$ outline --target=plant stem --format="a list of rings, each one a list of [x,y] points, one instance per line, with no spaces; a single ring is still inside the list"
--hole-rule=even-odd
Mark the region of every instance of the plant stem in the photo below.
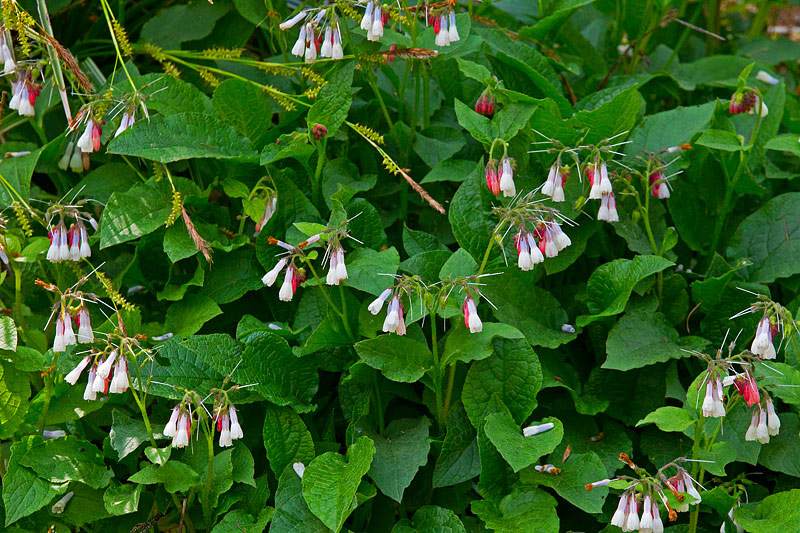
[[[212,517],[209,497],[210,497],[211,484],[213,475],[214,460],[213,431],[213,421],[211,421],[211,427],[206,432],[206,436],[208,448],[208,470],[203,492],[203,509],[205,521],[207,526],[212,523]]]
[[[378,384],[377,373],[373,373],[373,386],[374,390],[376,407],[378,416],[379,428],[379,433],[383,434],[385,430],[385,423],[384,416],[383,407],[380,390]]]
[[[314,176],[312,182],[312,199],[314,204],[318,206],[322,203],[321,176],[326,160],[326,139],[322,139],[321,141],[316,143],[317,147],[318,157]]]
[[[342,311],[343,315],[342,321],[349,338],[354,341],[357,340],[352,331],[348,320],[347,319],[347,311],[346,296],[343,285],[339,283],[340,294],[342,302]]]
[[[436,323],[436,305],[430,310],[431,318],[431,332],[432,350],[434,361],[434,389],[436,400],[437,414],[436,412],[437,426],[441,429],[443,426],[443,409],[441,393],[441,371],[438,351],[438,347]]]
[[[703,433],[703,427],[705,423],[705,418],[701,415],[695,426],[695,433],[692,451],[692,459],[696,461],[699,457],[700,449],[700,443]],[[689,529],[690,533],[696,533],[699,514],[699,506],[694,506],[690,516],[690,524]],[[692,464],[692,477],[697,480],[697,474],[700,467],[701,463],[694,461]]]
[[[448,366],[448,381],[445,393],[444,404],[442,412],[442,417],[446,425],[453,389],[456,369],[456,364],[454,363]]]
[[[304,261],[309,268],[321,291],[331,309],[341,318],[343,322],[346,322],[346,317],[342,311],[335,305],[326,290],[311,262],[308,258],[304,258]]]
[[[45,397],[39,422],[39,434],[41,435],[44,429],[54,386],[55,374],[55,369],[60,353],[61,352],[54,352],[54,357],[51,369],[45,379]]]

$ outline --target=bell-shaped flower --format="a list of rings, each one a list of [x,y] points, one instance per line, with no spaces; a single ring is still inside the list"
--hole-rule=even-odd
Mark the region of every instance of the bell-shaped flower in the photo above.
[[[781,423],[779,418],[776,412],[775,412],[773,403],[771,398],[767,397],[766,402],[766,424],[768,431],[769,436],[775,436],[779,434],[780,427]]]
[[[91,360],[91,356],[86,356],[79,362],[77,366],[64,377],[64,380],[71,385],[75,385],[80,376],[85,368],[90,364]]]
[[[177,424],[180,412],[179,406],[177,406],[172,409],[171,415],[163,431],[163,435],[166,437],[175,437],[177,434]]]
[[[292,263],[286,270],[286,272],[283,283],[279,292],[279,299],[282,301],[291,301],[300,282],[297,270]]]
[[[234,440],[239,439],[243,437],[243,432],[240,424],[238,419],[238,415],[236,409],[231,405],[229,408],[229,413],[231,424],[231,438]]]
[[[291,50],[291,54],[297,57],[304,57],[305,52],[306,48],[307,34],[307,25],[305,24],[301,27],[298,38]]]
[[[450,43],[455,42],[460,40],[460,38],[457,27],[455,13],[451,10],[448,16],[448,34]]]
[[[505,197],[512,197],[516,195],[516,190],[514,180],[514,175],[512,163],[510,158],[504,156],[500,162],[500,178],[499,183],[500,189]]]
[[[272,286],[288,261],[288,258],[281,258],[275,266],[262,277],[262,282],[268,286]]]
[[[387,309],[387,315],[382,328],[384,332],[393,332],[399,335],[405,335],[406,329],[404,318],[404,309],[402,304],[398,295],[395,295],[390,302]]]
[[[482,323],[477,311],[476,304],[474,300],[471,296],[467,296],[464,301],[462,309],[464,316],[465,325],[472,333],[482,332]]]
[[[392,288],[387,288],[372,302],[369,304],[368,308],[369,312],[373,315],[377,315],[381,310],[385,301],[387,300],[392,293]]]
[[[92,366],[89,372],[87,384],[84,391],[83,399],[86,401],[92,401],[96,399],[96,393],[94,390],[94,382],[97,380],[96,375],[96,367]]]

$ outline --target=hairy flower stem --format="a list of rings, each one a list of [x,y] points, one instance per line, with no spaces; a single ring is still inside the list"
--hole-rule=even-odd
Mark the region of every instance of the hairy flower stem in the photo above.
[[[312,183],[312,198],[315,206],[321,206],[323,203],[321,181],[323,168],[324,168],[326,160],[326,149],[327,139],[322,139],[316,143],[318,155],[315,172]]]
[[[692,466],[691,475],[696,480],[701,463],[695,461],[699,458],[700,450],[700,444],[703,434],[703,427],[705,423],[705,417],[701,415],[695,426],[695,432],[692,450]],[[695,505],[691,512],[689,529],[690,533],[696,533],[697,529],[697,524],[699,516],[699,506]]]
[[[346,316],[333,302],[325,287],[309,259],[304,258],[304,262],[306,263],[329,306],[341,319],[347,333],[350,338],[354,338]],[[342,298],[343,304],[344,302],[344,298]]]

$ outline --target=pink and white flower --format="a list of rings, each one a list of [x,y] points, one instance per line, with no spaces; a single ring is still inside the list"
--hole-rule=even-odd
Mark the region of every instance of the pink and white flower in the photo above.
[[[755,337],[751,345],[750,351],[764,359],[776,359],[776,351],[773,344],[773,336],[772,327],[768,316],[764,315],[759,322],[757,328]]]
[[[288,302],[292,300],[297,288],[301,282],[299,274],[293,264],[290,264],[286,270],[284,281],[279,292],[279,300]]]
[[[514,237],[514,243],[518,253],[518,265],[521,270],[526,271],[533,269],[535,265],[545,260],[539,247],[536,243],[534,236],[529,232],[522,230]]]
[[[344,260],[344,250],[340,245],[336,245],[329,253],[329,271],[327,275],[326,282],[329,285],[337,285],[348,277],[346,266]]]
[[[477,311],[475,300],[469,295],[465,299],[462,308],[464,316],[465,325],[472,333],[482,332],[482,323]]]
[[[766,423],[769,436],[775,436],[779,434],[780,427],[781,423],[779,418],[776,412],[775,412],[773,403],[770,397],[767,397],[766,402]]]
[[[85,368],[90,364],[91,360],[91,356],[86,356],[79,362],[77,366],[64,377],[64,380],[71,385],[75,385],[80,376]]]
[[[514,180],[514,174],[512,160],[509,158],[505,156],[500,160],[500,170],[499,187],[505,197],[512,197],[516,195],[516,190]]]
[[[559,163],[555,162],[550,168],[547,179],[541,190],[542,194],[550,197],[555,202],[561,202],[565,201],[563,185],[566,180],[566,174],[562,170]]]
[[[590,192],[589,199],[602,199],[602,195],[614,192],[608,174],[607,166],[605,162],[601,160],[597,160],[594,165],[594,167],[589,169],[588,173],[590,184]]]
[[[239,422],[237,413],[235,408],[231,405],[229,409],[229,414],[231,422],[231,439],[235,440],[243,437],[243,432],[241,426]]]
[[[288,258],[281,258],[275,266],[262,277],[262,283],[268,286],[272,286],[275,282],[280,273],[288,262]]]
[[[369,304],[368,308],[369,312],[373,315],[377,315],[381,310],[385,301],[391,296],[392,292],[392,288],[387,288],[372,302]]]
[[[724,397],[722,382],[717,376],[713,376],[708,379],[706,386],[706,392],[702,406],[702,413],[704,417],[713,417],[717,418],[725,416]]]
[[[597,219],[606,221],[611,223],[620,221],[616,207],[615,197],[613,193],[602,194],[601,205],[598,212]]]
[[[523,429],[523,437],[531,437],[536,435],[550,430],[554,428],[554,423],[549,422],[543,424],[528,426]]]
[[[76,339],[78,343],[90,343],[94,341],[93,331],[91,326],[90,315],[88,309],[85,305],[81,305],[79,312],[79,330]]]
[[[382,328],[384,332],[393,332],[399,335],[405,335],[406,329],[404,318],[404,309],[399,296],[395,295],[390,302],[387,309],[387,314]]]

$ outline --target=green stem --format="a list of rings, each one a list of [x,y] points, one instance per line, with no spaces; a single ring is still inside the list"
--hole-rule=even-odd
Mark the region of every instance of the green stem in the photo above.
[[[445,393],[444,404],[442,412],[442,417],[446,425],[453,389],[456,370],[456,364],[454,363],[449,365],[448,372],[448,381]]]
[[[326,290],[311,262],[308,258],[304,258],[303,260],[309,268],[321,291],[328,304],[333,311],[341,318],[343,322],[346,322],[346,317],[342,311],[335,305]]]
[[[52,365],[52,369],[45,378],[45,398],[39,422],[39,434],[41,435],[44,429],[51,399],[53,391],[56,372],[55,368],[60,354],[60,352],[54,352],[54,357]]]
[[[701,463],[695,461],[699,458],[700,450],[700,444],[703,433],[703,427],[705,423],[705,418],[701,415],[695,426],[695,433],[692,451],[692,458],[695,462],[692,462],[691,472],[694,479],[697,479],[698,472],[701,465]],[[697,529],[697,524],[699,516],[699,506],[693,506],[690,517],[690,524],[689,529],[690,533],[696,533]]]
[[[116,53],[116,54],[121,66],[127,77],[132,89],[136,91],[136,86],[125,64],[125,61],[121,52],[112,24],[113,14],[107,0],[101,0],[101,4],[103,8],[104,14],[109,30]]]
[[[211,428],[206,432],[206,436],[208,448],[208,470],[204,487],[203,496],[203,510],[206,523],[207,526],[212,524],[212,519],[210,501],[210,492],[213,475],[214,457],[214,452],[213,439],[214,433],[213,420],[211,423]]]
[[[423,92],[422,96],[423,110],[423,130],[429,126],[430,122],[430,71],[427,66],[428,65],[423,64]]]
[[[318,206],[322,204],[323,201],[322,196],[321,179],[322,173],[326,160],[326,139],[322,139],[321,141],[316,143],[317,147],[318,157],[314,177],[312,183],[312,195],[313,203]]]
[[[441,374],[440,361],[438,351],[438,346],[436,322],[436,305],[431,311],[431,331],[432,349],[434,361],[434,389],[436,400],[436,405],[437,411],[436,415],[438,428],[444,427],[443,422],[443,408],[441,392]]]
[[[478,277],[484,273],[495,239],[496,232],[493,232],[485,252],[478,272]]]
[[[344,290],[344,286],[340,283],[339,286],[342,303],[342,309],[343,317],[342,321],[346,332],[349,338],[355,342],[357,340],[352,331],[350,324],[348,319],[347,321],[347,310],[346,295]]]

